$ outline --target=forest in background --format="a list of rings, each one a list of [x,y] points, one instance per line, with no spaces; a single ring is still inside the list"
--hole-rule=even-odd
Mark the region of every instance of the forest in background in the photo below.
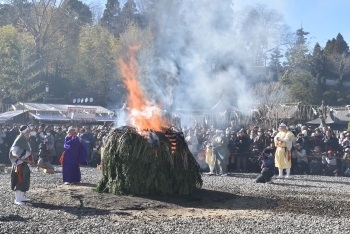
[[[155,0],[126,1],[122,6],[118,0],[108,0],[100,17],[93,9],[79,0],[44,0],[40,1],[12,0],[0,5],[0,96],[4,103],[15,103],[19,101],[34,102],[69,102],[76,98],[93,97],[93,104],[120,108],[125,101],[126,90],[121,78],[118,60],[126,55],[128,47],[137,44],[142,46],[138,54],[140,66],[140,79],[144,81],[144,90],[155,100],[161,100],[168,94],[159,90],[171,90],[172,95],[181,95],[176,87],[187,86],[193,78],[196,86],[201,82],[196,73],[190,72],[181,59],[195,52],[200,57],[203,49],[196,41],[208,41],[217,36],[213,33],[221,32],[232,39],[231,43],[239,45],[239,54],[234,48],[224,52],[220,51],[219,56],[203,56],[201,62],[211,69],[205,83],[223,74],[233,80],[238,78],[229,75],[232,67],[239,70],[247,85],[237,91],[223,87],[225,94],[233,100],[245,89],[250,89],[257,105],[266,102],[301,102],[312,105],[319,105],[323,99],[328,105],[345,105],[350,103],[350,65],[349,46],[340,33],[329,39],[324,48],[318,43],[310,46],[307,36],[312,29],[301,28],[294,32],[284,23],[283,16],[276,11],[263,5],[252,6],[239,13],[231,9],[220,17],[214,19],[210,23],[215,30],[202,35],[197,35],[200,39],[196,38],[187,26],[204,20],[194,13],[192,17],[186,17],[186,7],[180,0],[171,0],[160,3]],[[252,75],[251,69],[262,68],[266,69],[265,77]],[[208,51],[216,51],[217,44],[209,43],[205,45]],[[172,24],[188,34],[178,35]],[[159,83],[157,88],[151,87],[149,83]],[[227,9],[226,6],[217,6],[213,9]],[[180,47],[172,45],[178,42],[182,39]],[[163,64],[170,59],[172,66]],[[174,103],[169,100],[168,108]],[[148,78],[157,76],[158,80]],[[171,51],[172,46],[177,50]],[[178,53],[182,56],[173,56]]]

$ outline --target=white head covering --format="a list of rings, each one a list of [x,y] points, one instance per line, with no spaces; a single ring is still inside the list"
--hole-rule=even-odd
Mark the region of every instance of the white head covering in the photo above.
[[[286,127],[286,124],[282,123],[278,126],[282,127]]]
[[[30,128],[26,125],[22,125],[19,130],[21,134],[22,133],[23,134],[30,130]]]

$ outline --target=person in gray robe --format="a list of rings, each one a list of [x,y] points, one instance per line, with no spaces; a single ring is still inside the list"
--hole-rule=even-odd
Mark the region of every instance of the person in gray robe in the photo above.
[[[224,135],[222,130],[216,130],[215,135],[212,140],[213,150],[214,155],[215,153],[216,165],[216,173],[222,176],[226,176],[227,174],[227,169],[229,161],[228,141],[226,137]]]
[[[29,190],[30,184],[30,170],[27,164],[34,165],[34,160],[29,142],[30,130],[28,126],[24,125],[19,128],[20,133],[15,140],[10,149],[9,156],[12,164],[11,179],[11,188],[15,193],[15,199],[14,203],[18,205],[24,205],[24,203],[30,200],[23,195]]]

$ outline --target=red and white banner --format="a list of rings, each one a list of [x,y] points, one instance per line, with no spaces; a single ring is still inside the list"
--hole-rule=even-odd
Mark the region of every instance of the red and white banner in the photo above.
[[[75,107],[68,107],[67,113],[67,117],[74,120],[95,120],[96,112],[96,108]]]

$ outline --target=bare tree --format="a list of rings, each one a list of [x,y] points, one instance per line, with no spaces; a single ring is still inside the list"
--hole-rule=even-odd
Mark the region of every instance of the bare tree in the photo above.
[[[254,118],[261,122],[265,122],[266,125],[273,126],[277,120],[278,115],[278,111],[281,109],[280,107],[287,103],[291,103],[291,95],[289,89],[284,85],[278,82],[274,82],[272,83],[259,83],[254,86],[252,92],[256,101],[256,108],[254,114]]]
[[[270,51],[277,46],[288,45],[291,43],[290,38],[291,33],[289,28],[285,25],[283,16],[276,11],[268,8],[264,5],[258,4],[258,5],[250,7],[243,12],[243,19],[240,27],[240,31],[243,38],[241,39],[245,40],[247,50],[250,51],[253,61],[253,65],[258,66],[263,66],[266,58],[266,53]]]
[[[57,33],[57,30],[51,30],[52,25],[54,21],[59,21],[59,7],[62,5],[63,1],[59,0],[60,1],[52,0],[38,1],[34,0],[30,1],[24,1],[14,0],[10,3],[15,7],[19,22],[22,28],[30,33],[34,37],[36,48],[36,52],[39,59],[44,57],[44,52],[48,43],[53,36],[53,34]]]
[[[337,75],[340,81],[344,81],[343,80],[344,75],[346,75],[350,73],[350,56],[344,53],[340,54],[336,53],[330,54],[332,55],[327,56],[328,64],[330,65],[330,69],[333,73]]]

